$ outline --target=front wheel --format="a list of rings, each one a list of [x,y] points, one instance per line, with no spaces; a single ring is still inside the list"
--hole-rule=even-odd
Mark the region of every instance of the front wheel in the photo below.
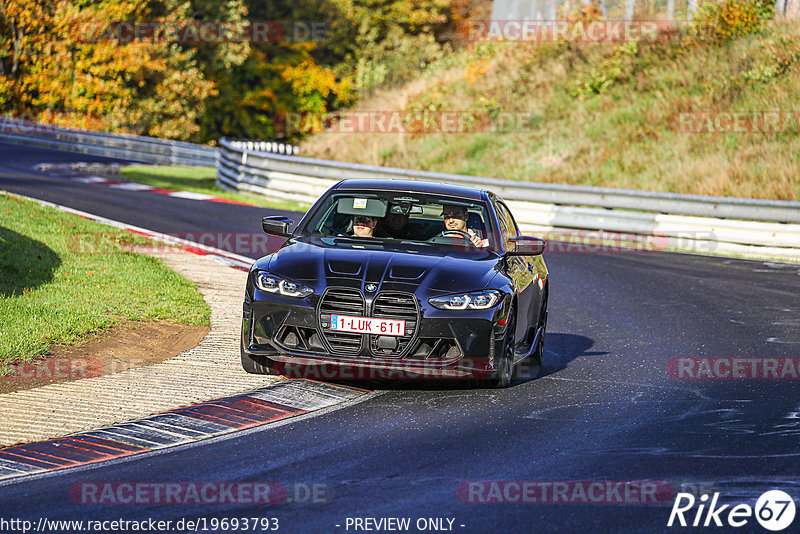
[[[514,350],[515,342],[516,312],[513,304],[509,311],[501,353],[497,355],[498,359],[498,367],[493,377],[485,381],[486,387],[495,388],[505,388],[510,385],[514,372],[514,360],[515,354]]]
[[[541,365],[542,363],[544,352],[545,337],[547,325],[548,305],[548,291],[546,289],[542,301],[537,328],[539,334],[537,342],[537,346],[534,354],[532,358],[534,365]]]
[[[272,361],[263,356],[253,355],[247,354],[241,346],[240,348],[242,368],[248,373],[255,374],[273,374],[272,369]]]

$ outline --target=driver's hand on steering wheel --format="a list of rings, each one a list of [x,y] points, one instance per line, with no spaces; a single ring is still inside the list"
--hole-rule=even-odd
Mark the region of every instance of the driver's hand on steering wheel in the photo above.
[[[466,229],[464,233],[468,235],[470,241],[475,247],[479,248],[483,248],[488,246],[488,239],[482,239],[474,230],[470,229]]]
[[[475,247],[480,248],[486,246],[487,246],[479,236],[468,231],[470,234],[470,238],[469,238],[471,242]]]
[[[468,239],[475,247],[479,248],[483,248],[488,246],[488,239],[481,239],[472,229],[467,229],[466,231],[462,230],[445,230],[440,234],[444,236],[449,235],[453,235],[464,239]]]

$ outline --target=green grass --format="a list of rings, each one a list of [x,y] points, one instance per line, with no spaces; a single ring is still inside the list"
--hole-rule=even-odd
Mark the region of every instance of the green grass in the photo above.
[[[0,193],[0,375],[7,364],[16,360],[29,361],[44,354],[52,343],[76,343],[87,335],[124,319],[137,320],[159,319],[177,323],[209,325],[210,310],[195,285],[168,268],[159,259],[134,253],[123,248],[122,243],[145,243],[144,238],[30,202]]]
[[[186,191],[206,194],[230,200],[283,210],[305,212],[310,206],[297,202],[282,200],[276,200],[255,194],[228,192],[216,185],[216,169],[212,167],[149,166],[129,166],[121,169],[122,176],[128,180],[160,188],[181,191]]]
[[[797,96],[800,85],[800,22],[770,22],[765,29],[717,42],[693,41],[686,35],[659,42],[640,42],[634,47],[611,43],[491,43],[460,51],[458,62],[451,62],[438,72],[429,71],[398,90],[387,89],[375,109],[424,109],[533,114],[532,126],[513,133],[421,134],[392,135],[323,133],[309,138],[300,146],[303,155],[354,162],[529,181],[612,187],[671,192],[800,201],[800,135],[796,128],[790,133],[755,133],[717,134],[680,132],[681,112],[798,111]],[[370,110],[370,101],[360,104]]]

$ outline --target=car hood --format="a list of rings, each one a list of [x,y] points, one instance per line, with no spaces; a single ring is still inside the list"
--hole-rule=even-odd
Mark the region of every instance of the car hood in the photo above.
[[[270,257],[268,265],[256,265],[269,270],[273,274],[310,285],[340,285],[344,279],[361,284],[376,283],[383,289],[395,288],[408,290],[415,286],[434,292],[466,292],[485,288],[498,271],[501,258],[493,252],[471,251],[453,247],[437,247],[420,244],[323,237],[301,237],[291,239],[279,250]]]

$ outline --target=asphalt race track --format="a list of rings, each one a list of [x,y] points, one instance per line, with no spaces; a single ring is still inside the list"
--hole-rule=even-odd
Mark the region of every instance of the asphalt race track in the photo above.
[[[30,170],[38,163],[61,163],[95,161],[104,162],[119,162],[123,160],[16,145],[0,142],[0,189],[64,205],[94,214],[164,233],[237,232],[261,232],[260,221],[266,211],[260,208],[236,205],[231,209],[219,209],[223,204],[170,197],[147,192],[113,189],[99,185],[78,183]],[[273,214],[290,213],[272,209]]]
[[[159,452],[0,484],[1,518],[85,520],[170,520],[206,518],[207,531],[234,532],[234,528],[209,521],[227,518],[278,518],[280,532],[366,532],[379,524],[355,519],[410,518],[408,532],[450,530],[457,532],[669,532],[673,531],[768,532],[751,516],[740,529],[727,524],[730,507],[718,516],[724,527],[669,528],[667,524],[677,492],[695,493],[699,501],[684,515],[690,525],[699,509],[701,495],[719,493],[718,505],[754,504],[769,489],[784,490],[800,505],[800,380],[783,358],[800,358],[800,265],[656,252],[560,253],[545,255],[551,275],[549,320],[544,365],[538,378],[519,378],[506,390],[473,389],[420,382],[387,383],[358,403],[316,415]],[[101,160],[89,156],[0,144],[0,188],[163,232],[258,232],[266,209],[174,198],[55,179],[30,170],[35,163]],[[277,482],[288,488],[287,498],[276,504],[195,504],[86,504],[75,493],[76,483]],[[759,379],[739,378],[771,361],[776,371]],[[704,358],[716,366],[714,380],[699,372]],[[797,532],[798,517],[787,531]]]

